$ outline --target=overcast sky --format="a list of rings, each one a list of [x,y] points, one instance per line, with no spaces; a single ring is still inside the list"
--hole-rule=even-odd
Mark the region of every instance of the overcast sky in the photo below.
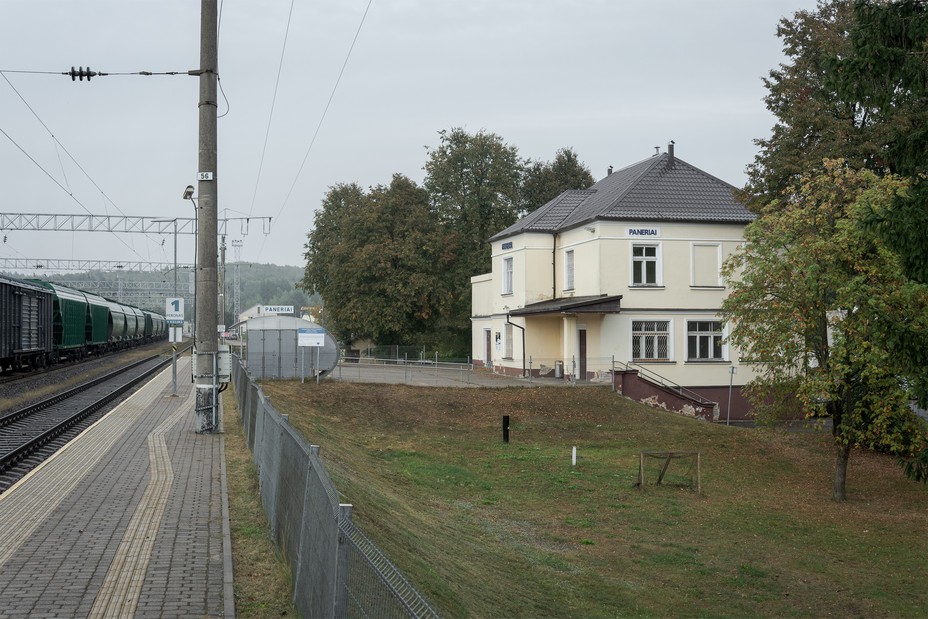
[[[222,3],[219,46],[221,87],[218,168],[220,217],[272,217],[268,235],[260,221],[252,221],[245,236],[238,222],[230,222],[227,241],[242,240],[241,260],[303,266],[303,246],[324,193],[335,183],[384,184],[398,171],[421,183],[428,147],[437,147],[439,130],[457,127],[495,132],[527,158],[550,161],[560,147],[572,147],[596,177],[648,157],[674,139],[677,156],[737,186],[745,184],[744,169],[757,152],[753,140],[767,136],[774,121],[764,106],[762,77],[784,59],[775,31],[779,19],[816,4],[810,0],[371,0],[296,0],[269,0],[242,2]],[[66,76],[27,72],[67,72],[73,64],[111,73],[187,71],[199,62],[199,3],[192,0],[0,0],[0,176],[2,212],[189,217],[194,209],[182,199],[183,188],[196,182],[198,78],[186,76],[109,76],[76,83]],[[5,231],[0,258],[56,259],[173,262],[172,235]],[[179,262],[192,262],[193,237],[179,236]],[[333,98],[333,89],[347,56],[348,62]],[[331,96],[331,103],[314,143],[313,138]]]

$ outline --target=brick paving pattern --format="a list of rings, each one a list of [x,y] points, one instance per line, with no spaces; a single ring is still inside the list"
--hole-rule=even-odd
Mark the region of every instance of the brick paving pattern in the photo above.
[[[0,497],[0,617],[202,617],[231,615],[229,550],[224,519],[221,434],[196,435],[192,385],[178,385],[178,397],[171,397],[171,372],[170,368]],[[189,358],[178,361],[178,375],[183,377]]]

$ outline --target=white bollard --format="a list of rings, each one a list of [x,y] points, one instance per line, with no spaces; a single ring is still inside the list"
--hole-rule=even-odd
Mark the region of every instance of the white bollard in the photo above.
[[[573,448],[572,446],[572,466],[576,466],[577,454],[577,449],[575,445]]]

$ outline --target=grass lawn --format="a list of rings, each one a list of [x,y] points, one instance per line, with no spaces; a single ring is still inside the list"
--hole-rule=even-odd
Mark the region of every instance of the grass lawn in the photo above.
[[[919,617],[928,612],[928,488],[906,480],[890,457],[855,451],[849,463],[848,502],[830,501],[834,454],[829,432],[801,434],[710,425],[632,403],[601,387],[462,389],[326,382],[267,382],[263,390],[320,451],[344,502],[354,503],[353,517],[445,617],[621,616]],[[702,457],[702,494],[686,486],[688,462],[674,461],[666,485],[635,488],[640,450],[698,450]],[[511,416],[511,443],[502,443],[501,416]],[[578,465],[571,466],[571,446],[578,447]]]

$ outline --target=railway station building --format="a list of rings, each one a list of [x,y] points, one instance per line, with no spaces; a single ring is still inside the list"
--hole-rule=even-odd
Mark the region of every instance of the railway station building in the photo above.
[[[719,311],[728,289],[721,272],[722,263],[744,240],[744,228],[756,217],[734,198],[735,187],[676,157],[672,142],[666,151],[613,172],[587,189],[566,191],[491,238],[492,271],[472,277],[472,357],[476,363],[506,374],[528,374],[584,381],[613,381],[629,389],[633,378],[642,399],[661,406],[664,395],[659,387],[683,388],[697,395],[691,404],[698,409],[701,398],[714,404],[714,410],[695,413],[706,418],[744,418],[749,408],[739,389],[754,377],[751,368],[727,342],[727,329]]]

